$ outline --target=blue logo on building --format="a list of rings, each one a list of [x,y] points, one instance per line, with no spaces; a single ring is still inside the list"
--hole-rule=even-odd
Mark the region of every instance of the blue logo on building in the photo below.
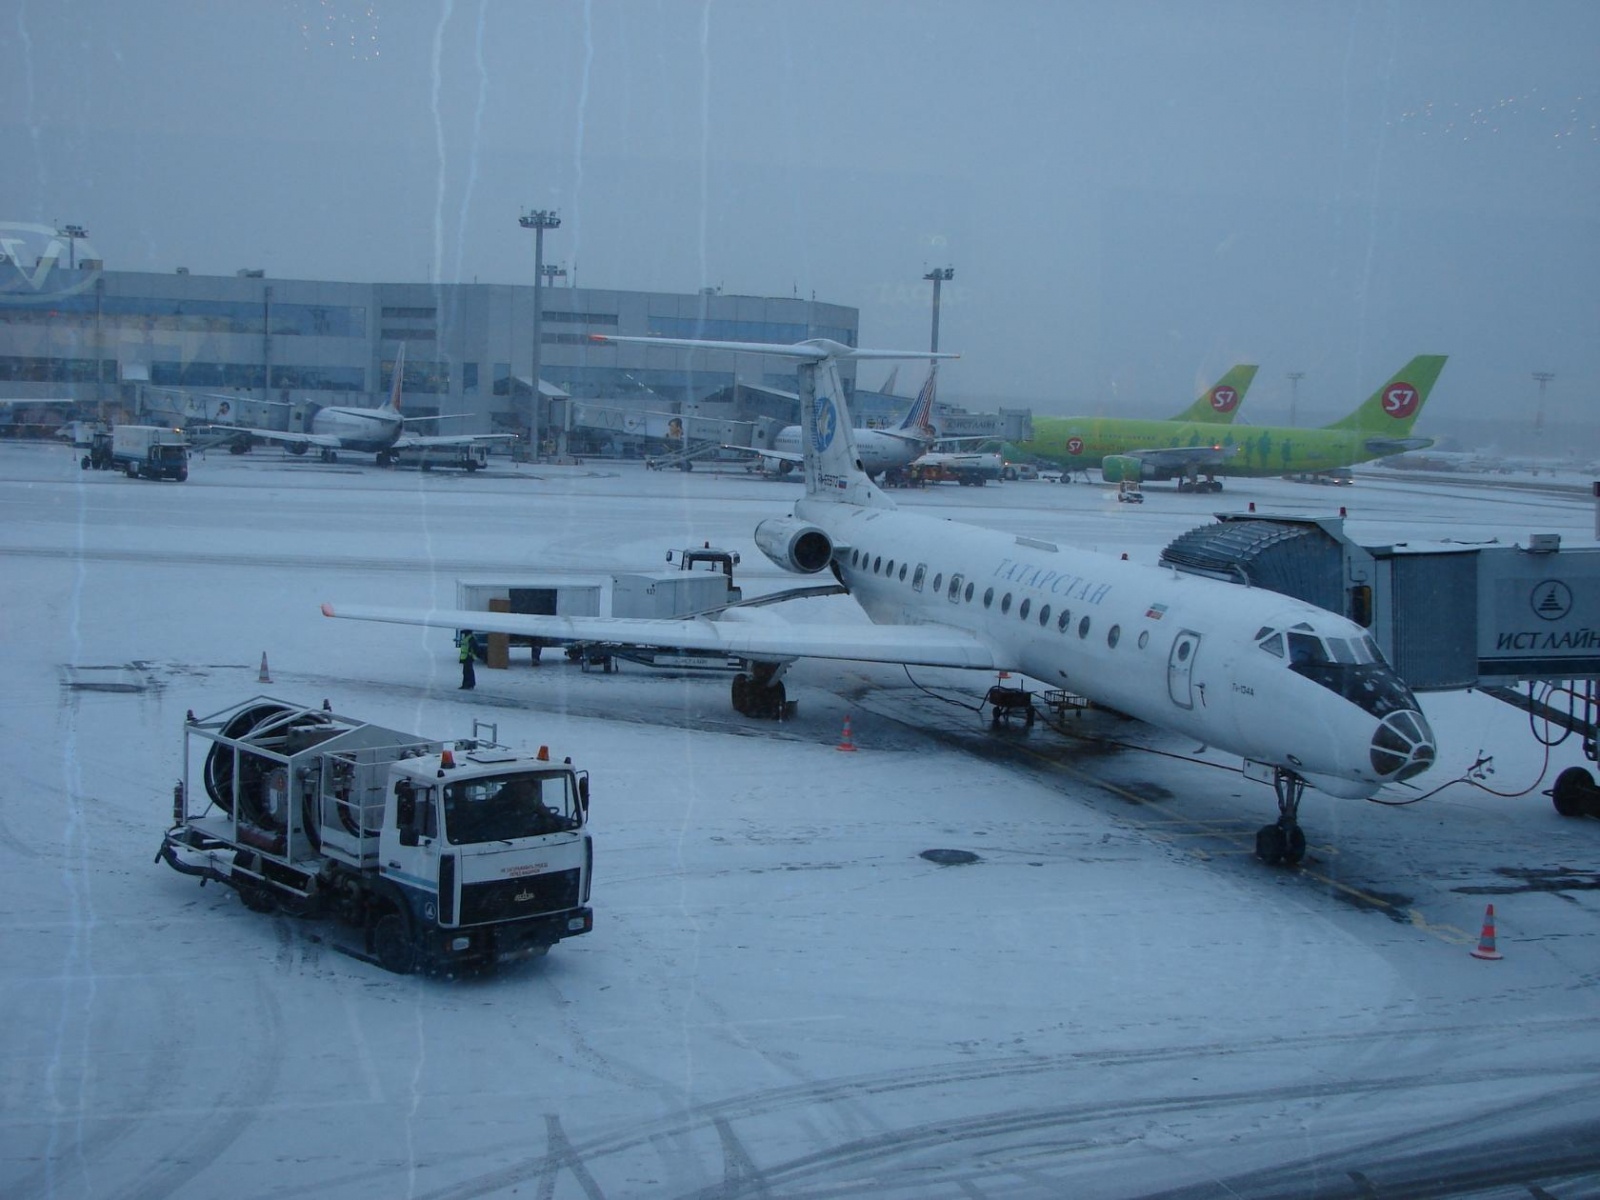
[[[820,397],[815,401],[814,416],[814,445],[818,452],[826,451],[831,444],[837,431],[837,411],[830,398]]]

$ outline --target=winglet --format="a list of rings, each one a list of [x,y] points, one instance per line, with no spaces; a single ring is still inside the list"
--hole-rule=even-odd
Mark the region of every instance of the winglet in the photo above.
[[[332,618],[336,616],[334,609],[331,603],[324,602],[320,605],[322,614],[326,617]]]

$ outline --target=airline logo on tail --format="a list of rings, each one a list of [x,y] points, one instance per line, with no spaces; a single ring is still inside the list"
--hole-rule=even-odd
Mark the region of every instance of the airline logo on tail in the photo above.
[[[1239,402],[1239,393],[1235,388],[1225,385],[1218,385],[1211,390],[1209,400],[1211,408],[1218,414],[1224,414],[1231,413],[1237,406]]]
[[[815,402],[814,415],[814,432],[813,439],[815,447],[818,452],[826,451],[833,441],[837,430],[838,422],[837,409],[829,397],[818,397]]]
[[[1384,389],[1382,400],[1382,410],[1388,416],[1397,420],[1404,420],[1414,415],[1420,404],[1420,394],[1417,388],[1405,381],[1396,381]]]

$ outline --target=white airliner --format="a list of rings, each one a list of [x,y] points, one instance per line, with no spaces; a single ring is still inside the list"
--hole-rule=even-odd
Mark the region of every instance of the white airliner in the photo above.
[[[753,532],[758,547],[781,566],[803,575],[831,571],[874,624],[801,625],[757,621],[737,605],[711,617],[669,620],[562,617],[324,605],[326,616],[543,636],[565,641],[691,649],[735,656],[750,664],[733,682],[733,707],[746,715],[771,716],[783,711],[782,673],[801,657],[1010,671],[1075,692],[1103,705],[1242,757],[1273,776],[1280,817],[1257,834],[1256,853],[1268,862],[1298,862],[1306,849],[1297,811],[1306,784],[1340,797],[1364,797],[1425,770],[1436,757],[1432,733],[1412,694],[1360,627],[1342,617],[1285,596],[901,510],[864,474],[835,364],[842,359],[922,357],[927,354],[859,350],[821,339],[782,348],[763,344],[615,338],[663,345],[782,355],[798,360],[805,435],[805,492],[790,516],[764,519]]]
[[[316,409],[307,432],[295,433],[211,423],[210,429],[243,433],[282,444],[287,451],[300,456],[315,447],[324,461],[335,462],[340,451],[373,453],[379,466],[392,466],[398,452],[409,449],[458,447],[495,441],[515,440],[515,434],[439,435],[412,435],[404,433],[406,423],[440,420],[444,417],[406,417],[400,412],[405,353],[403,343],[395,363],[390,395],[383,405],[373,408],[349,406],[329,406]]]
[[[858,429],[853,431],[862,466],[868,475],[875,477],[889,471],[904,468],[925,454],[935,443],[937,435],[931,419],[935,388],[935,373],[931,369],[928,378],[905,416],[895,428],[882,430]],[[759,457],[762,470],[770,474],[787,475],[804,461],[801,425],[783,427],[776,436],[770,450],[751,449]]]

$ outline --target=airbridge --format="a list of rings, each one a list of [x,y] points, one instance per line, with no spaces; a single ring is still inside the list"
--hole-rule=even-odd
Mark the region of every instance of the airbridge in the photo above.
[[[1366,628],[1400,674],[1418,693],[1477,689],[1582,737],[1585,754],[1593,762],[1600,753],[1600,546],[1562,547],[1559,534],[1532,534],[1525,545],[1455,540],[1364,546],[1346,536],[1343,517],[1218,513],[1217,523],[1183,533],[1163,550],[1161,563],[1177,570],[1280,592],[1338,613]],[[1600,791],[1587,771],[1575,767],[1558,778],[1553,798],[1559,811],[1600,816]]]

